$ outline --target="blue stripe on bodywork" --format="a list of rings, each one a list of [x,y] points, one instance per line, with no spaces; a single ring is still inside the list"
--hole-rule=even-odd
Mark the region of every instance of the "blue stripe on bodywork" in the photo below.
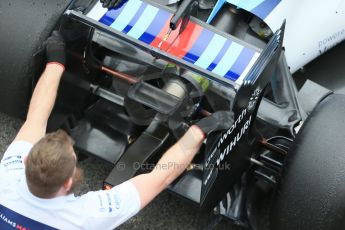
[[[227,2],[236,6],[252,13],[259,17],[259,18],[264,19],[268,16],[281,1],[282,0],[218,0],[209,17],[207,21],[207,23],[211,23],[211,22],[218,13],[224,4]]]
[[[151,24],[143,34],[139,38],[139,40],[144,42],[147,44],[151,44],[153,41],[163,28],[166,23],[166,22],[171,16],[171,14],[165,11],[161,10],[160,9],[157,15],[156,15]]]
[[[128,25],[135,15],[139,9],[143,2],[139,0],[130,0],[132,1],[128,1],[121,13],[116,19],[110,26],[115,29],[119,31],[121,31]]]
[[[252,13],[263,19],[267,17],[280,2],[281,0],[267,0],[255,8],[251,10]]]
[[[194,64],[199,58],[202,54],[210,42],[213,37],[214,33],[209,30],[203,29],[203,30],[196,41],[192,47],[183,58],[185,60],[189,62]]]
[[[254,51],[247,48],[244,48],[241,53],[237,60],[227,73],[225,77],[232,80],[236,81],[240,76],[249,63],[252,58],[254,54]]]
[[[116,9],[112,9],[106,12],[106,14],[98,21],[108,26],[110,26],[116,19],[120,14],[124,8],[125,4],[120,8]]]
[[[244,47],[238,43],[232,42],[230,46],[226,52],[223,57],[218,64],[213,70],[212,72],[216,74],[221,76],[225,76],[229,70],[237,60]]]
[[[239,76],[238,74],[233,72],[230,70],[226,73],[225,78],[229,79],[233,81],[235,81],[239,78],[240,74]]]
[[[250,11],[258,6],[264,2],[266,0],[249,0],[245,1],[230,1],[230,2],[238,7],[245,9],[249,11]]]
[[[207,70],[212,71],[213,71],[213,70],[217,65],[223,57],[230,46],[231,45],[231,41],[227,40],[220,52],[219,52],[217,56],[214,60],[209,66],[207,69]]]
[[[147,29],[152,23],[155,17],[159,11],[159,9],[153,6],[148,5],[138,21],[128,33],[128,35],[136,39],[140,39],[138,38],[142,36]]]
[[[212,39],[201,56],[200,57],[194,64],[205,69],[208,67],[217,56],[226,42],[227,39],[219,35],[215,34],[214,35]]]
[[[124,33],[128,33],[137,22],[148,5],[149,4],[143,3],[135,14],[131,21],[129,23],[123,30]]]

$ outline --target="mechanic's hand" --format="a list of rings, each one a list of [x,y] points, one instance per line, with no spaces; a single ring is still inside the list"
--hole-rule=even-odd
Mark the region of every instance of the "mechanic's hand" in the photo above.
[[[229,129],[233,124],[234,120],[234,115],[232,111],[217,111],[211,115],[202,119],[195,124],[197,126],[202,130],[205,135],[209,134],[212,132],[216,131]]]
[[[65,65],[66,54],[65,53],[65,45],[64,40],[60,32],[55,30],[52,34],[47,40],[45,44],[46,44],[46,48],[47,64],[51,63],[60,64],[64,67]]]
[[[128,0],[100,0],[100,3],[101,1],[103,7],[106,8],[115,8],[119,6],[126,1]]]

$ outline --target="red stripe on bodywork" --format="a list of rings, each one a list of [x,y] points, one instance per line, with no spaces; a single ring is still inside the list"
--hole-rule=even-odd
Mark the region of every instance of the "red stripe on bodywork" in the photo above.
[[[179,35],[180,24],[178,28],[171,33],[170,36],[167,41],[162,44],[161,49],[163,51],[165,51],[172,55],[176,56],[180,58],[183,58],[186,54],[192,47],[195,42],[203,29],[202,27],[190,21],[187,25],[185,30]],[[162,30],[150,45],[154,47],[158,47],[159,44],[162,40],[168,31],[169,30],[170,18],[166,23]]]
[[[182,58],[188,53],[195,43],[200,35],[200,34],[203,29],[202,27],[192,22],[189,22],[185,30],[182,34],[179,35],[179,36],[169,49],[167,52],[171,54],[180,58]]]
[[[151,43],[150,45],[154,47],[158,47],[158,46],[163,39],[167,32],[168,32],[171,18],[172,16],[166,21],[166,22],[162,29],[156,37]],[[169,42],[174,35],[174,37],[178,34],[177,30],[178,32],[177,28],[174,32],[173,30],[167,42]]]

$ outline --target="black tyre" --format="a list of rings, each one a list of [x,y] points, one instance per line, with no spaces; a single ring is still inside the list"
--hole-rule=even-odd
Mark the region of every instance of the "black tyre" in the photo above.
[[[271,213],[271,229],[288,230],[306,229],[321,230],[338,230],[345,228],[345,95],[331,95],[321,102],[312,113],[306,122],[298,135],[289,155],[284,169],[283,176],[280,187],[277,192]]]
[[[29,100],[31,94],[33,78],[35,73],[33,66],[33,56],[44,40],[48,37],[51,32],[71,0],[1,0],[0,3],[0,91],[0,111],[14,116],[23,118],[26,114]]]

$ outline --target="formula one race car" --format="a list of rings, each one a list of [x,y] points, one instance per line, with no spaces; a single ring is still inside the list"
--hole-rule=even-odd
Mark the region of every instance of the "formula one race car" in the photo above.
[[[43,67],[44,59],[42,44],[53,29],[59,29],[65,37],[68,50],[67,70],[61,86],[58,100],[49,124],[49,130],[64,129],[75,139],[75,147],[80,153],[98,157],[113,164],[114,168],[104,182],[105,190],[136,175],[150,170],[167,148],[179,138],[188,127],[202,118],[220,110],[234,111],[235,121],[230,129],[210,134],[192,164],[167,190],[198,205],[203,216],[201,226],[206,229],[214,227],[222,216],[250,229],[342,229],[345,210],[345,181],[344,164],[345,96],[336,94],[309,80],[298,92],[291,74],[344,39],[345,3],[340,0],[321,1],[233,0],[206,1],[202,0],[128,0],[113,9],[104,8],[98,0],[58,0],[54,1],[34,0],[20,1],[2,0],[0,4],[0,42],[1,46],[0,69],[0,111],[22,118],[26,112],[31,91]]]

